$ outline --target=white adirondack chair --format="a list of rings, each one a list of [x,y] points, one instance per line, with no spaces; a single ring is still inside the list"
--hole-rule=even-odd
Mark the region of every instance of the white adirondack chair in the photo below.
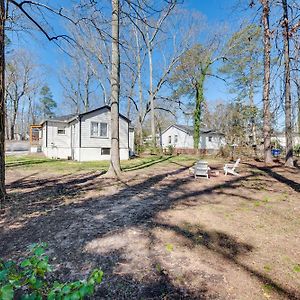
[[[195,164],[194,169],[194,177],[196,178],[198,176],[206,176],[207,180],[209,177],[209,175],[210,167],[209,167],[207,162],[201,161],[199,161]]]
[[[240,176],[235,170],[238,166],[240,162],[240,158],[233,164],[225,164],[225,165],[223,169],[224,169],[225,177],[228,173],[236,176]]]

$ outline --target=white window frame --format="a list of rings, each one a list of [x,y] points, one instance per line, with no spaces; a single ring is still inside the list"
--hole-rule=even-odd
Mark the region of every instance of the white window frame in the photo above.
[[[90,130],[90,136],[93,138],[108,138],[108,123],[104,122],[101,122],[91,121]],[[106,126],[106,135],[101,135],[101,124],[105,124]],[[96,125],[97,127],[97,133],[95,134],[94,135],[92,129],[94,125],[94,124],[98,124]]]
[[[58,127],[57,130],[57,135],[66,135],[66,128],[64,128]],[[59,133],[59,132],[61,130],[65,133]]]
[[[213,137],[212,136],[208,136],[208,141],[211,142],[213,141]]]
[[[104,122],[99,122],[99,137],[103,138],[107,138],[108,136],[108,123]],[[104,124],[106,125],[106,135],[101,135],[101,125]]]
[[[99,122],[97,122],[91,121],[90,128],[90,136],[94,138],[95,137],[99,137]],[[94,134],[94,131],[92,131],[94,123],[95,124],[97,128],[97,132],[98,133]]]
[[[168,143],[171,144],[172,142],[172,136],[170,136],[172,135],[168,136]]]
[[[178,142],[178,135],[174,135],[174,144],[177,144]]]

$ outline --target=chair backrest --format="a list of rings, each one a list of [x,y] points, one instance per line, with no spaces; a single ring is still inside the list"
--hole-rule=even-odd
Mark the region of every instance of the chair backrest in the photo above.
[[[208,163],[204,161],[198,161],[195,166],[196,169],[203,169],[208,168]]]
[[[234,165],[233,169],[237,168],[239,164],[240,160],[240,158],[238,158]]]

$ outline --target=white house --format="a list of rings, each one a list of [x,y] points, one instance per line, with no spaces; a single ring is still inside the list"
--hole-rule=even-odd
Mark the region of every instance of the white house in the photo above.
[[[189,126],[175,124],[170,126],[162,132],[161,139],[163,149],[171,146],[179,150],[190,149],[194,149],[193,127]],[[203,150],[207,152],[211,152],[219,150],[221,146],[225,145],[225,137],[222,133],[206,128],[200,128],[200,136],[199,149]]]
[[[284,148],[286,147],[286,137],[284,132],[275,132],[271,137],[271,141],[275,144],[275,148],[278,145]],[[300,133],[294,133],[296,132],[292,133],[292,138],[293,146],[300,144]]]
[[[49,119],[42,122],[42,150],[47,157],[51,158],[70,159],[79,161],[110,160],[111,134],[111,112],[109,106],[104,106],[88,112],[74,115],[68,115]],[[120,135],[120,158],[123,160],[129,159],[130,152],[134,152],[134,131],[130,124],[130,120],[120,114],[120,123],[119,127]]]

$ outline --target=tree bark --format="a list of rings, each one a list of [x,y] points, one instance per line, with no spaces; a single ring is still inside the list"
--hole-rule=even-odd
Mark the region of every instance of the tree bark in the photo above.
[[[107,173],[109,176],[118,177],[121,175],[120,159],[119,138],[119,105],[120,83],[120,61],[119,38],[119,21],[120,7],[119,0],[112,0],[112,59],[111,82],[111,156],[110,165],[109,169]]]
[[[254,73],[253,67],[251,66],[250,70],[250,74],[249,93],[249,102],[251,109],[251,123],[252,141],[252,146],[254,146],[255,158],[257,155],[256,150],[257,140],[257,136],[256,131],[257,131],[256,127],[255,116],[256,111],[254,101]]]
[[[156,137],[155,118],[155,107],[154,103],[153,86],[153,68],[152,55],[152,51],[151,46],[148,46],[148,50],[149,70],[149,96],[150,110],[151,126],[152,144],[153,148],[156,148]]]
[[[283,16],[283,28],[284,50],[284,54],[285,76],[285,126],[286,146],[286,150],[285,165],[289,167],[294,167],[293,156],[293,148],[292,125],[291,99],[290,75],[290,56],[289,33],[289,26],[288,9],[287,0],[282,0]]]
[[[263,126],[264,148],[264,161],[266,165],[273,162],[271,151],[271,127],[270,98],[270,61],[271,43],[269,21],[269,15],[270,9],[269,0],[261,0],[263,8],[262,17],[262,22],[264,30],[264,35],[263,39],[264,47],[264,70],[263,93]]]
[[[298,112],[297,115],[297,119],[298,133],[300,133],[300,79],[298,75],[296,80],[297,82],[297,108]]]
[[[5,0],[0,0],[0,205],[5,199],[6,194],[5,185],[5,43],[5,15],[6,17],[5,8]]]
[[[137,36],[137,47],[138,51],[137,56],[137,69],[138,75],[139,95],[139,103],[138,122],[138,142],[140,147],[142,146],[143,142],[143,130],[142,126],[143,120],[143,90],[141,74],[142,65],[141,64],[141,59],[139,43],[138,38]]]
[[[203,89],[204,87],[204,83],[205,75],[202,75],[200,79],[196,84],[195,86],[196,96],[196,103],[194,113],[194,149],[199,149],[200,136],[201,122],[201,114],[202,104],[204,100],[204,93]]]

